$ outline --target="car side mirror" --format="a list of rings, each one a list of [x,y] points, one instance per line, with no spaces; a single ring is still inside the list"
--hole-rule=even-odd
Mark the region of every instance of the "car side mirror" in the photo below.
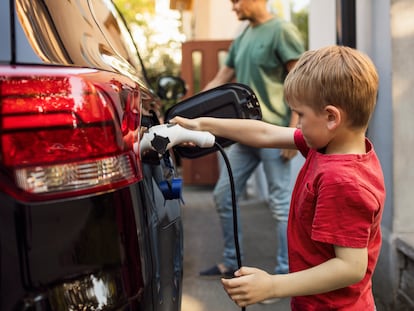
[[[177,100],[181,98],[185,95],[187,91],[185,81],[179,77],[173,76],[162,76],[157,79],[156,88],[157,95],[164,100]]]
[[[246,85],[238,83],[230,83],[199,93],[176,104],[167,110],[164,118],[166,123],[176,116],[180,116],[188,118],[205,117],[230,118],[235,119],[254,119],[261,120],[262,116],[260,106],[257,97],[251,88]],[[173,148],[179,156],[186,158],[196,158],[217,151],[217,147],[206,148],[194,147],[186,147],[178,145]],[[225,147],[234,143],[233,141],[220,137],[216,137],[216,142]]]

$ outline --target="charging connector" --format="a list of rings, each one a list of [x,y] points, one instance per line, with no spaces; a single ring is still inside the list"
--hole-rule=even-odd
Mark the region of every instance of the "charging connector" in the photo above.
[[[191,142],[202,148],[212,147],[215,142],[215,136],[206,131],[195,131],[184,128],[177,124],[164,124],[160,125],[157,125],[150,128],[145,132],[139,144],[137,143],[134,144],[134,153],[142,152],[151,148],[155,150],[160,154],[164,154],[169,149],[181,143]]]
[[[137,143],[134,144],[134,152],[136,153],[140,152],[141,154],[146,150],[153,149],[161,155],[174,146],[182,143],[191,142],[203,148],[211,147],[214,145],[220,152],[224,160],[228,172],[231,191],[232,206],[234,239],[238,268],[241,268],[242,264],[238,230],[238,213],[236,199],[236,195],[233,175],[228,157],[223,147],[215,141],[215,136],[208,132],[204,131],[195,131],[186,129],[177,124],[164,124],[151,127],[144,134],[139,144]],[[242,311],[244,311],[246,307],[242,307]]]

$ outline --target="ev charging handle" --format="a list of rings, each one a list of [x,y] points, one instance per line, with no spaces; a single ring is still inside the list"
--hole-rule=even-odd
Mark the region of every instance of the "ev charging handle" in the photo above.
[[[179,144],[187,142],[191,142],[200,147],[205,148],[214,146],[215,140],[215,136],[206,131],[195,131],[184,128],[177,124],[160,124],[162,125],[157,125],[150,128],[146,131],[141,139],[140,143],[134,143],[134,152],[142,154],[146,150],[153,149],[160,154],[164,153],[169,149]]]

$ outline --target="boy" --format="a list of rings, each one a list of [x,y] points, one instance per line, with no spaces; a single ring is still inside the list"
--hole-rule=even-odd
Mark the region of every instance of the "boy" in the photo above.
[[[288,226],[288,238],[290,273],[271,275],[257,268],[243,267],[234,273],[237,278],[222,280],[224,288],[230,297],[241,307],[271,298],[293,297],[291,301],[291,310],[375,310],[371,280],[381,247],[381,219],[385,198],[385,189],[381,167],[372,144],[365,136],[369,121],[375,106],[378,87],[378,76],[374,65],[367,56],[349,47],[329,46],[318,50],[305,52],[285,80],[285,95],[291,109],[300,115],[297,129],[280,127],[256,120],[233,120],[210,118],[187,119],[176,117],[172,121],[190,129],[209,131],[215,135],[225,137],[247,145],[258,147],[297,148],[304,156],[306,160],[298,176],[292,198]]]

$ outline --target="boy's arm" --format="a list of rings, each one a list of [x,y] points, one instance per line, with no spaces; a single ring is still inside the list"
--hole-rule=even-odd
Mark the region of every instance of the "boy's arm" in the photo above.
[[[243,267],[234,274],[238,278],[228,279],[222,279],[223,286],[230,297],[240,306],[245,306],[251,304],[270,298],[278,298],[319,294],[346,287],[356,283],[363,279],[366,273],[368,262],[368,255],[367,248],[347,248],[335,246],[336,257],[309,269],[293,273],[276,275],[271,275],[259,269],[246,267]]]
[[[296,146],[294,142],[294,136],[295,128],[275,126],[265,122],[257,120],[245,119],[229,119],[206,117],[191,119],[180,117],[176,117],[170,120],[170,123],[176,123],[188,129],[202,131],[207,131],[216,136],[222,137],[254,147],[261,148],[279,148],[296,149]]]

